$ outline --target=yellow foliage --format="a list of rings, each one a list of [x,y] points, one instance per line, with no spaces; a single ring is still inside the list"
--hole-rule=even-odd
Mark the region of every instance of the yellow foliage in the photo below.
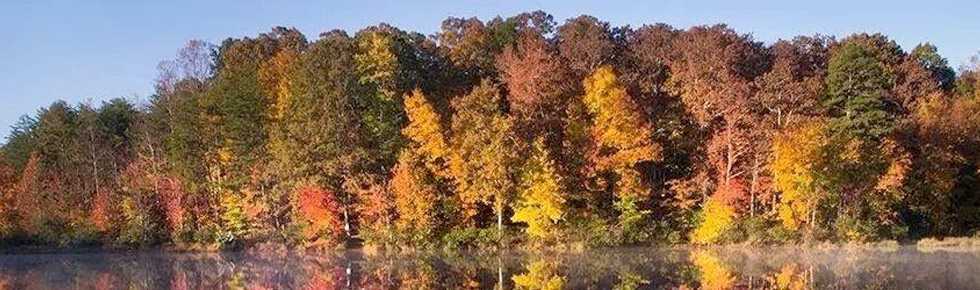
[[[709,290],[720,289],[732,289],[735,285],[735,281],[734,277],[731,273],[722,263],[717,257],[705,250],[699,250],[692,253],[690,258],[692,262],[698,269],[701,273],[700,288]]]
[[[417,152],[424,161],[427,167],[439,176],[444,176],[448,175],[446,162],[448,161],[449,152],[447,144],[440,121],[439,115],[420,90],[417,89],[404,97],[405,109],[409,122],[403,130],[403,134],[417,145]]]
[[[456,186],[456,190],[465,208],[468,217],[475,216],[477,203],[482,202],[486,204],[495,203],[495,209],[499,214],[512,198],[515,186],[511,173],[519,163],[514,142],[513,122],[500,107],[500,93],[490,81],[485,80],[469,94],[455,98],[452,102],[454,113],[452,123],[452,150],[449,169]]]
[[[811,289],[809,281],[807,279],[806,273],[800,270],[797,264],[788,264],[781,269],[779,273],[777,273],[774,279],[774,283],[777,289],[796,290]]]
[[[802,224],[807,222],[818,201],[813,165],[819,154],[820,148],[826,145],[827,139],[824,133],[824,125],[819,122],[814,122],[799,128],[785,132],[774,138],[772,148],[772,158],[770,165],[772,171],[774,188],[782,193],[778,210],[778,214],[785,227],[792,230],[798,230]]]
[[[263,85],[264,93],[268,99],[268,114],[271,120],[280,120],[284,114],[292,95],[290,89],[293,82],[293,77],[299,53],[289,49],[285,49],[280,51],[259,69],[259,78]]]
[[[722,201],[711,197],[705,204],[702,213],[704,219],[702,223],[692,232],[691,241],[696,244],[710,244],[716,242],[721,236],[721,235],[731,227],[735,213],[733,208]]]
[[[649,187],[645,186],[642,181],[642,177],[641,172],[634,168],[620,168],[615,171],[619,178],[616,184],[616,195],[622,199],[633,198],[642,198],[649,197],[652,193]]]
[[[593,118],[593,124],[592,133],[599,146],[614,149],[615,153],[602,162],[615,167],[626,166],[631,166],[643,161],[651,161],[660,159],[661,148],[653,140],[650,128],[644,118],[641,110],[618,81],[614,72],[609,66],[602,66],[584,81],[585,95],[583,101]]]
[[[360,80],[363,83],[373,83],[378,84],[383,96],[388,101],[392,101],[394,96],[393,82],[400,65],[397,57],[392,50],[392,40],[382,31],[372,31],[365,37],[361,38],[357,44],[360,51],[355,57],[356,64],[362,76]]]
[[[535,143],[534,157],[530,160],[522,175],[522,189],[520,193],[520,200],[511,219],[516,222],[523,222],[528,225],[526,232],[533,237],[544,238],[554,233],[557,222],[563,219],[565,201],[560,177],[554,164],[548,157],[543,140],[539,138]]]
[[[543,260],[539,260],[526,266],[528,273],[512,276],[516,289],[554,290],[562,289],[564,282],[564,278],[557,273],[556,265]]]

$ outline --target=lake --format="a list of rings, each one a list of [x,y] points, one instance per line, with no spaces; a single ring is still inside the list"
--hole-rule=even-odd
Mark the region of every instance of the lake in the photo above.
[[[0,256],[0,289],[931,289],[980,289],[980,252],[922,252],[911,246],[892,249],[845,248],[825,249],[765,248],[669,249],[641,248],[594,250],[578,253],[530,253],[520,252],[471,254],[465,253],[370,255],[355,251],[333,254],[174,253],[162,252],[116,253],[11,254]]]

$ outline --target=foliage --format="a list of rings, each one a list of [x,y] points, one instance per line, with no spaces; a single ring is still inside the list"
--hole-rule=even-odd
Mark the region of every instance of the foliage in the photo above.
[[[735,217],[733,208],[720,199],[711,198],[707,200],[702,211],[702,221],[698,227],[691,233],[690,241],[696,244],[711,244],[717,242],[727,230],[731,228]]]
[[[980,137],[980,59],[955,73],[933,44],[924,43],[907,52],[886,35],[861,33],[840,38],[817,35],[763,43],[721,24],[677,29],[664,24],[617,27],[586,14],[559,24],[547,13],[536,11],[487,20],[449,17],[432,37],[383,24],[363,28],[352,36],[336,29],[309,40],[295,28],[276,27],[254,37],[230,38],[216,46],[192,39],[170,60],[160,62],[155,94],[142,103],[122,99],[74,104],[58,101],[20,118],[0,149],[0,239],[45,245],[104,244],[232,247],[274,243],[387,248],[499,248],[525,245],[591,247],[657,243],[768,243],[798,240],[865,241],[973,234],[980,231]],[[405,274],[405,283],[431,288],[432,279]],[[528,273],[528,288],[555,284]],[[635,277],[625,272],[622,286],[637,286]]]
[[[343,221],[340,219],[338,206],[333,193],[322,189],[311,186],[305,186],[297,189],[296,194],[297,208],[300,218],[306,229],[304,236],[306,240],[315,242],[321,239],[328,241],[337,241],[343,231]]]
[[[558,223],[564,219],[565,209],[565,193],[561,186],[561,179],[553,162],[545,151],[543,139],[539,138],[534,145],[534,155],[524,166],[522,170],[519,197],[511,221],[527,223],[526,233],[531,237],[539,239],[554,237]]]
[[[785,227],[791,230],[798,230],[807,225],[812,225],[815,212],[821,198],[818,182],[820,165],[817,161],[820,157],[820,151],[827,139],[824,130],[824,125],[819,122],[813,122],[787,131],[776,137],[773,143],[771,167],[773,178],[773,187],[781,192],[778,211],[779,217]]]
[[[557,267],[553,262],[549,262],[545,260],[539,260],[526,265],[527,272],[523,274],[513,276],[512,279],[515,285],[516,289],[532,289],[553,290],[562,289],[564,282],[564,278],[558,275],[557,271]]]
[[[455,99],[452,104],[455,111],[452,123],[452,144],[453,156],[450,169],[460,199],[467,208],[467,217],[475,215],[477,202],[492,206],[498,218],[498,230],[502,230],[503,211],[512,203],[516,189],[513,173],[518,164],[518,153],[515,149],[516,137],[513,131],[513,122],[502,109],[502,102],[499,91],[488,81],[484,81],[469,94]]]

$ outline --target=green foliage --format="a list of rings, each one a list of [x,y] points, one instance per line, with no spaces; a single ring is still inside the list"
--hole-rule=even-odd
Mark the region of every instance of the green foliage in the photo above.
[[[837,133],[855,137],[876,139],[885,136],[893,131],[891,120],[894,117],[887,112],[884,96],[891,85],[891,78],[875,57],[859,45],[852,43],[847,43],[830,60],[828,66],[828,72],[825,80],[827,91],[822,104],[829,110],[830,117],[829,126]]]

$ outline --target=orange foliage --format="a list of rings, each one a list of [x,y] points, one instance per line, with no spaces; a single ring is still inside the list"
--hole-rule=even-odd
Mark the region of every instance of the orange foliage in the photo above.
[[[96,193],[93,200],[91,212],[89,217],[91,222],[103,232],[110,230],[111,215],[110,208],[113,203],[109,195],[108,191],[101,187]]]
[[[17,194],[17,187],[18,177],[16,171],[1,160],[0,163],[0,232],[13,229],[12,219],[12,215],[15,214],[13,200],[14,195]]]
[[[522,35],[514,47],[507,47],[497,59],[497,67],[501,73],[501,77],[507,86],[511,96],[507,99],[515,113],[521,116],[529,116],[533,114],[534,110],[548,103],[557,104],[568,90],[567,85],[570,79],[567,72],[562,65],[559,57],[549,50],[548,41],[537,35]]]
[[[711,198],[722,202],[730,206],[735,206],[746,200],[747,196],[747,188],[741,180],[736,178],[731,180],[725,184],[719,186]]]
[[[303,186],[295,193],[298,201],[298,210],[302,219],[309,227],[305,234],[307,239],[315,239],[324,234],[332,237],[339,236],[343,229],[343,222],[338,216],[339,209],[333,193],[315,186]]]
[[[21,228],[26,229],[30,227],[32,221],[36,215],[40,213],[41,209],[40,205],[40,160],[39,156],[35,154],[30,157],[22,174],[18,187],[17,192],[14,197],[14,204],[20,223]]]
[[[344,185],[344,189],[352,193],[357,197],[359,201],[355,210],[360,218],[360,226],[376,232],[382,231],[387,227],[392,224],[394,217],[394,209],[391,195],[386,183],[374,176],[368,175],[361,175],[346,179]]]
[[[396,210],[399,218],[398,225],[403,228],[412,227],[422,229],[431,227],[435,223],[434,214],[439,197],[437,188],[433,185],[433,177],[420,163],[412,154],[406,151],[402,153],[395,168],[391,183],[391,189],[394,196]]]

